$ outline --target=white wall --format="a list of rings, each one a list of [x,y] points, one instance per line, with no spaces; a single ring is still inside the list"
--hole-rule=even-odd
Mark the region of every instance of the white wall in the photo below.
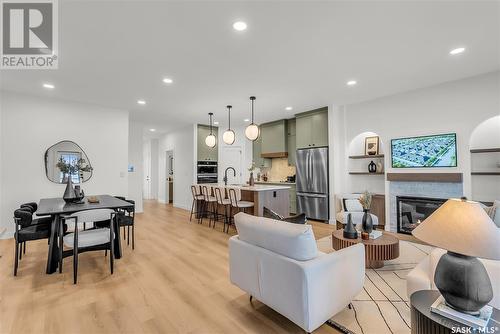
[[[85,104],[67,102],[2,91],[0,131],[0,158],[2,167],[0,176],[2,199],[0,203],[1,208],[0,225],[8,229],[8,235],[12,236],[14,225],[12,221],[13,211],[22,203],[49,197],[61,197],[66,185],[52,183],[46,178],[43,158],[46,148],[62,140],[72,140],[81,146],[88,156],[94,169],[92,178],[81,185],[87,194],[106,194],[127,196],[128,192],[127,166],[128,160],[128,112]]]
[[[386,155],[384,163],[386,172],[462,172],[464,177],[464,195],[471,197],[471,163],[469,141],[473,130],[482,122],[492,117],[499,115],[500,107],[500,71],[464,79],[362,103],[343,106],[344,108],[333,108],[333,118],[341,121],[344,117],[343,124],[333,124],[333,131],[338,133],[344,131],[346,135],[333,135],[338,141],[335,146],[337,150],[345,152],[343,157],[335,157],[343,159],[343,163],[337,162],[331,164],[331,173],[335,173],[334,193],[345,193],[360,190],[350,188],[355,182],[350,179],[360,177],[348,175],[348,151],[349,143],[360,133],[370,131],[378,134],[385,146]],[[390,140],[394,138],[444,133],[457,133],[458,156],[458,164],[457,168],[392,169],[390,162]],[[388,182],[384,182],[387,193]],[[345,178],[346,182],[340,181]]]
[[[127,198],[134,200],[136,204],[135,206],[136,212],[143,212],[143,196],[142,191],[143,183],[143,141],[142,124],[135,122],[130,122],[129,125],[128,152],[128,164],[134,168],[134,172],[128,172],[128,194]]]
[[[158,189],[158,201],[165,203],[167,199],[166,188],[167,187],[166,180],[167,176],[166,171],[166,151],[172,150],[174,155],[174,161],[173,206],[185,209],[190,211],[192,199],[190,186],[196,182],[196,125],[194,124],[182,128],[162,136],[159,141],[158,150],[158,172],[159,176]]]

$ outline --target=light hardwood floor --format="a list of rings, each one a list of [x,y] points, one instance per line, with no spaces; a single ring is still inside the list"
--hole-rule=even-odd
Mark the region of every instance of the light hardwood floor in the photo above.
[[[204,224],[189,223],[189,212],[147,200],[145,204],[145,212],[136,216],[136,246],[135,251],[123,244],[124,257],[116,261],[114,274],[110,276],[108,261],[102,252],[83,253],[79,258],[79,276],[77,285],[72,284],[72,258],[65,258],[63,274],[45,275],[47,252],[47,241],[28,242],[27,253],[20,263],[17,277],[12,276],[14,240],[0,240],[0,306],[0,333],[208,333],[304,333],[300,328],[268,307],[257,301],[250,303],[247,295],[229,282],[227,241],[230,235],[236,234],[233,228],[229,234],[222,233],[222,223],[218,223],[215,230]],[[317,239],[329,235],[334,226],[312,222]],[[323,325],[314,333],[339,333],[327,325]]]

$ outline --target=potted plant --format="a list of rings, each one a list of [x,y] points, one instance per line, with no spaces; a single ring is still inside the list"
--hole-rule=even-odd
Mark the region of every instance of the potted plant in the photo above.
[[[370,233],[373,231],[373,224],[371,216],[369,212],[371,207],[372,199],[372,194],[367,191],[365,191],[358,199],[363,208],[364,214],[362,218],[362,226],[363,232]]]

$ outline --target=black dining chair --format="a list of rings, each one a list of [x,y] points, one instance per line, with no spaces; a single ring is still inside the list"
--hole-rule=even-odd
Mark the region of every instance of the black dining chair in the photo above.
[[[127,239],[127,245],[130,245],[130,229],[132,229],[132,249],[135,249],[135,201],[126,198],[121,196],[114,196],[117,198],[130,203],[131,205],[128,207],[118,210],[117,218],[118,226],[123,228],[123,240]],[[127,233],[124,232],[127,231]]]
[[[24,243],[24,253],[26,249],[26,242],[35,240],[48,239],[50,235],[51,227],[51,221],[46,219],[33,219],[33,213],[28,208],[24,207],[14,211],[15,232],[14,236],[15,242],[15,253],[14,276],[17,276],[17,273],[19,262],[22,258],[23,248]]]
[[[114,256],[114,225],[113,221],[117,213],[113,210],[109,209],[96,209],[94,210],[80,211],[61,218],[61,230],[64,222],[74,222],[74,231],[65,235],[61,234],[59,237],[59,272],[62,274],[64,253],[64,247],[70,248],[73,255],[73,276],[74,284],[77,284],[78,266],[78,258],[80,253],[91,251],[110,250],[110,268],[111,274],[113,274]],[[91,222],[102,222],[107,220],[110,221],[109,227],[94,228],[80,231],[78,225]]]

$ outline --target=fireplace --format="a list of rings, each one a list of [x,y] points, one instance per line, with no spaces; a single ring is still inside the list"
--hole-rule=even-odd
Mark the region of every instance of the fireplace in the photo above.
[[[396,196],[397,222],[397,233],[411,234],[412,230],[417,227],[419,223],[425,220],[429,216],[446,201],[446,199],[403,196]]]

